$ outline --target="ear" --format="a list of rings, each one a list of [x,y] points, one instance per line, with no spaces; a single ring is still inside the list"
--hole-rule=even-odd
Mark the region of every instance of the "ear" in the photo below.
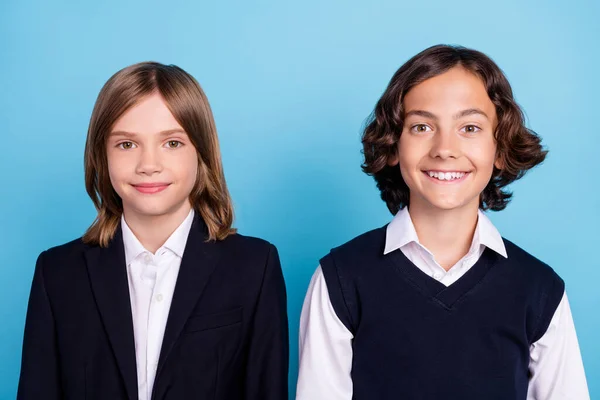
[[[398,150],[397,146],[396,146],[392,155],[388,156],[387,163],[388,166],[395,166],[399,164]]]
[[[499,156],[497,156],[495,161],[494,164],[495,168],[499,169],[497,170],[501,170],[503,169],[505,164],[503,159]]]

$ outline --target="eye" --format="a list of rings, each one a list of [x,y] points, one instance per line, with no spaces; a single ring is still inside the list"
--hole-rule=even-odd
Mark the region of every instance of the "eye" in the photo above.
[[[423,133],[428,132],[433,130],[427,125],[423,124],[417,124],[411,127],[411,131],[415,133]]]
[[[469,134],[473,134],[478,132],[482,129],[475,125],[468,125],[461,129],[461,131],[462,131]]]
[[[166,146],[173,149],[176,148],[183,146],[183,143],[177,140],[170,140],[166,142]]]
[[[129,141],[125,141],[118,144],[117,143],[117,147],[122,149],[127,150],[131,149],[135,147],[135,145],[133,142]]]

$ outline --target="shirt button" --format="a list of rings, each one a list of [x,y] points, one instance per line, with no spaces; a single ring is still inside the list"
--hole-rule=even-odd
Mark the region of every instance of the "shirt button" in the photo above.
[[[156,301],[159,302],[161,302],[163,300],[163,296],[162,294],[158,294],[156,297]]]
[[[434,279],[438,280],[438,281],[442,279],[443,278],[443,274],[439,272],[436,272],[434,275]]]
[[[148,254],[146,254],[144,258],[145,262],[148,264],[152,262],[152,257]]]

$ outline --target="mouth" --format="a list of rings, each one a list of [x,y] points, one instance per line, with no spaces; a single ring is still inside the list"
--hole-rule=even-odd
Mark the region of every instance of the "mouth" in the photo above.
[[[469,176],[471,172],[467,171],[445,171],[427,170],[422,172],[428,179],[437,183],[458,183],[463,181]]]
[[[133,187],[139,192],[145,194],[151,194],[158,193],[166,189],[170,184],[171,183],[143,183],[139,184],[132,184]]]

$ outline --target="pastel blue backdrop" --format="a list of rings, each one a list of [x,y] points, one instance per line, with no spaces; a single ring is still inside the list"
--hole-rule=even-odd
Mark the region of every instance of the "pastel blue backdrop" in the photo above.
[[[226,175],[236,207],[237,225],[242,233],[267,238],[279,248],[288,287],[291,342],[290,393],[294,392],[297,373],[297,327],[304,294],[319,258],[332,248],[366,230],[383,225],[391,218],[380,198],[372,180],[360,171],[360,128],[395,70],[412,55],[435,43],[451,43],[474,47],[491,55],[506,72],[520,104],[526,109],[528,124],[542,136],[551,153],[545,164],[512,186],[516,196],[507,210],[490,216],[502,233],[554,267],[566,281],[592,396],[600,398],[600,289],[599,233],[600,217],[600,180],[597,167],[598,145],[600,5],[596,0],[530,2],[521,0],[497,2],[467,1],[348,1],[308,0],[292,2],[273,0],[249,1],[76,1],[5,0],[0,3],[0,193],[0,399],[14,398],[18,378],[23,324],[35,259],[40,251],[80,236],[94,218],[94,210],[84,190],[82,157],[87,126],[96,95],[109,76],[124,66],[147,59],[176,64],[193,74],[203,86],[211,102],[219,130]]]

